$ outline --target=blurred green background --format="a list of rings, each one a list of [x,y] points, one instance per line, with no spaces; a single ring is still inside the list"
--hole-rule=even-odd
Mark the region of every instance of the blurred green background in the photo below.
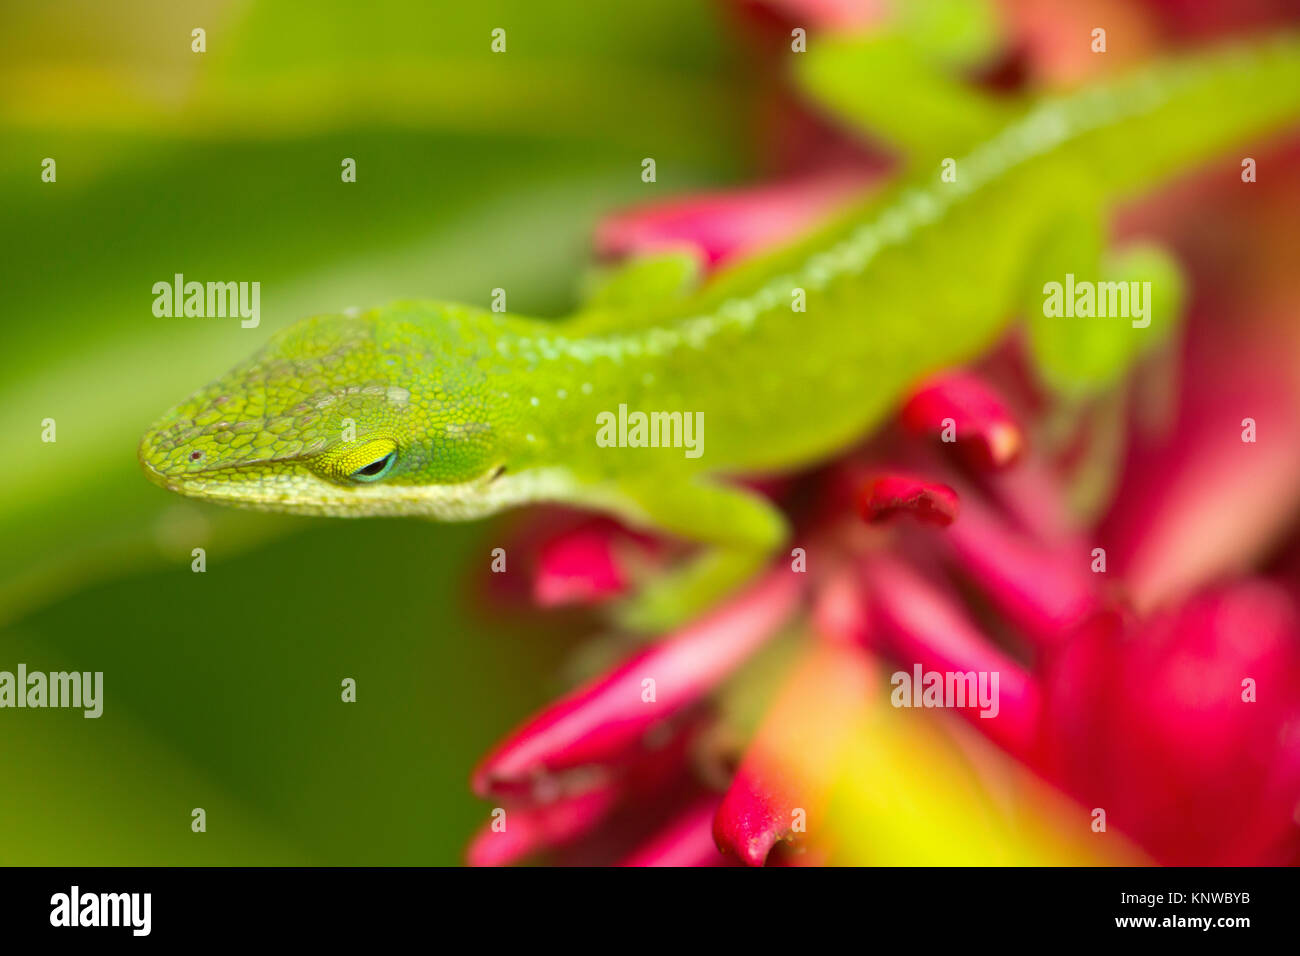
[[[299,317],[409,296],[488,304],[491,288],[505,287],[512,311],[560,315],[573,301],[595,221],[614,207],[744,178],[751,101],[744,67],[712,5],[686,0],[599,4],[580,0],[440,2],[93,2],[6,6],[0,14],[0,169],[4,343],[0,353],[0,418],[11,456],[0,490],[0,669],[104,671],[104,716],[89,721],[77,710],[0,710],[0,864],[411,864],[459,862],[465,840],[491,809],[472,798],[466,780],[473,763],[501,734],[562,686],[561,660],[582,634],[558,621],[508,619],[476,607],[468,583],[501,537],[500,525],[437,526],[416,521],[321,521],[224,510],[171,497],[139,475],[134,445],[154,417]],[[243,330],[236,319],[154,318],[151,286],[179,271],[196,280],[260,281],[262,326]],[[340,703],[342,678],[358,680],[358,703]],[[644,156],[657,159],[658,184],[639,179]],[[340,182],[342,158],[357,159],[357,183]],[[191,548],[207,549],[207,573],[191,572]],[[207,833],[191,833],[192,808],[207,810]],[[191,53],[192,28],[206,29],[207,53]],[[507,30],[507,53],[490,52],[490,32]],[[43,158],[57,160],[57,183],[41,182]],[[40,441],[44,418],[56,419],[57,443]]]

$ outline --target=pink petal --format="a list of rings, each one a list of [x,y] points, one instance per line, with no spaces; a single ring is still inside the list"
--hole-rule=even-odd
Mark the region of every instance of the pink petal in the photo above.
[[[1017,47],[1022,50],[1035,85],[1052,87],[1077,86],[1091,77],[1141,62],[1153,56],[1160,39],[1156,18],[1148,3],[1116,3],[1103,5],[1092,3],[1061,3],[1056,0],[1017,0],[1003,4],[1007,32]],[[1088,38],[1102,9],[1107,20],[1106,26],[1110,37],[1126,37],[1123,47],[1112,43],[1105,57],[1094,54],[1088,42],[1078,42],[1078,37]]]
[[[484,825],[472,839],[467,851],[467,862],[472,866],[501,866],[516,862],[538,851],[567,843],[586,833],[603,821],[617,802],[620,792],[616,786],[605,784],[576,795],[567,796],[545,803],[505,807],[504,829],[495,830],[492,821]]]
[[[942,526],[950,525],[957,516],[959,504],[956,492],[946,485],[905,474],[894,473],[876,477],[864,485],[858,498],[859,512],[865,520],[875,523],[901,515],[906,515],[926,523]]]
[[[707,194],[635,208],[610,217],[598,226],[595,243],[600,257],[615,258],[685,248],[693,249],[709,267],[745,255],[795,236],[839,208],[846,199],[860,195],[872,177],[860,172],[839,170],[781,184],[759,186],[733,192]]]
[[[776,843],[789,834],[793,810],[801,801],[797,785],[783,779],[781,769],[768,770],[756,759],[739,772],[714,823],[713,833],[716,845],[750,866],[763,866]]]
[[[837,31],[852,31],[862,29],[885,18],[889,12],[885,0],[733,0],[733,4],[757,16],[760,11],[781,21],[782,25],[811,27]]]
[[[1137,621],[1107,615],[1091,622],[1050,662],[1044,739],[1047,768],[1089,806],[1106,807],[1110,822],[1139,840],[1162,862],[1178,865],[1280,864],[1300,850],[1300,831],[1294,817],[1300,798],[1300,620],[1288,594],[1269,583],[1246,581],[1199,594],[1183,606]],[[1255,681],[1255,701],[1243,700],[1245,679]]]
[[[1017,461],[1015,467],[979,475],[980,483],[997,503],[999,510],[1009,515],[1027,535],[1046,545],[1065,547],[1082,543],[1074,520],[1070,513],[1065,490],[1055,471],[1038,456],[1027,449]]]
[[[959,708],[960,714],[1015,756],[1025,757],[1034,753],[1040,709],[1039,692],[1033,677],[1020,665],[997,648],[965,615],[960,605],[910,567],[884,555],[874,557],[865,565],[864,574],[880,626],[901,665],[921,664],[923,671],[998,673],[998,711],[995,717],[981,717],[978,707]]]
[[[687,867],[725,865],[728,861],[719,851],[712,837],[713,820],[720,802],[716,795],[710,795],[698,801],[619,864],[634,867]]]
[[[812,621],[814,629],[820,638],[830,643],[840,643],[866,647],[871,637],[871,610],[865,595],[858,583],[857,576],[847,571],[840,571],[830,576],[819,587],[813,604]]]
[[[740,596],[671,638],[653,645],[610,672],[573,691],[524,724],[485,758],[473,774],[473,788],[481,795],[514,789],[553,772],[612,761],[642,740],[651,728],[703,697],[777,631],[799,603],[803,577],[783,569],[769,574]],[[654,680],[654,701],[644,701],[645,681]]]
[[[620,559],[619,548],[628,546],[630,536],[623,533],[614,522],[597,520],[582,525],[545,542],[539,550],[533,585],[534,600],[543,608],[569,604],[592,604],[620,595],[628,587],[628,577]]]
[[[841,644],[818,644],[806,655],[765,716],[717,812],[713,831],[718,847],[751,866],[763,866],[776,842],[815,840],[822,822],[830,788],[838,774],[845,735],[855,728],[875,676],[867,655],[859,648]],[[796,820],[803,829],[796,833]]]
[[[933,378],[915,390],[901,412],[902,425],[912,433],[921,436],[943,438],[946,430],[971,463],[980,468],[1005,468],[1016,460],[1023,446],[1023,433],[1004,402],[991,386],[970,373],[956,371]]]
[[[1189,325],[1188,351],[1177,423],[1165,441],[1146,439],[1133,444],[1115,504],[1101,531],[1110,553],[1112,573],[1122,574],[1139,609],[1179,602],[1205,583],[1247,570],[1275,545],[1300,510],[1300,378],[1294,373],[1300,345],[1293,318],[1278,314],[1270,323],[1257,316],[1239,316],[1230,323],[1216,315],[1196,314]],[[1243,442],[1243,419],[1256,421],[1256,442]]]
[[[1091,571],[1093,558],[1088,544],[1069,539],[1050,547],[1011,526],[978,495],[962,491],[964,506],[962,520],[952,526],[938,545],[949,551],[960,568],[1028,635],[1045,644],[1057,643],[1067,631],[1098,609],[1102,585],[1109,579]]]

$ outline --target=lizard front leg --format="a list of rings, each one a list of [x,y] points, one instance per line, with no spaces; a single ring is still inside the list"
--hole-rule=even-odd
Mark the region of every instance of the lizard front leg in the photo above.
[[[696,477],[625,482],[619,490],[627,503],[623,518],[648,530],[663,532],[703,545],[703,550],[678,568],[647,582],[641,590],[618,609],[619,623],[638,631],[663,631],[684,622],[735,590],[761,569],[789,534],[784,515],[759,493],[713,480]]]
[[[1113,250],[1106,250],[1102,216],[1095,210],[1077,206],[1050,221],[1025,272],[1024,290],[1029,349],[1042,379],[1065,400],[1082,401],[1119,383],[1139,357],[1168,342],[1178,324],[1185,283],[1174,256],[1151,242],[1132,242]],[[1113,290],[1123,291],[1124,315],[1102,315],[1101,298],[1114,299]],[[1088,299],[1081,298],[1079,290],[1087,291]],[[1091,303],[1085,311],[1078,305]]]
[[[995,12],[987,2],[942,0],[910,0],[897,6],[891,17],[863,36],[817,36],[806,53],[795,58],[795,78],[801,90],[816,105],[848,127],[898,149],[912,162],[939,161],[986,139],[1013,117],[1020,106],[984,92],[961,78],[974,66],[995,54],[998,32]]]
[[[1145,242],[1133,242],[1114,250],[1104,250],[1103,217],[1097,210],[1078,203],[1051,219],[1028,262],[1023,290],[1029,350],[1039,377],[1057,397],[1050,430],[1062,441],[1077,433],[1085,421],[1092,446],[1082,468],[1070,477],[1071,506],[1080,517],[1097,514],[1105,506],[1119,472],[1125,441],[1128,376],[1133,365],[1142,355],[1167,347],[1177,327],[1185,283],[1175,258],[1158,246]],[[1097,315],[1096,299],[1108,289],[1125,291],[1128,307],[1124,315]],[[1093,307],[1080,310],[1075,302],[1065,302],[1082,288],[1092,295]],[[1159,395],[1160,377],[1145,376],[1140,383],[1150,394]],[[1089,191],[1082,186],[1068,194],[1087,197]]]

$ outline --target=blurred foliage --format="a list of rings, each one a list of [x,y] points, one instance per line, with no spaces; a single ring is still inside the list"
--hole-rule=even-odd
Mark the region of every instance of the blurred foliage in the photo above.
[[[484,810],[467,792],[468,769],[495,738],[557,688],[559,659],[573,635],[469,615],[465,570],[485,567],[495,526],[295,520],[180,502],[138,474],[134,445],[154,416],[301,316],[411,296],[487,303],[491,287],[508,288],[512,310],[558,315],[572,304],[595,219],[615,206],[743,177],[751,94],[710,6],[689,0],[609,4],[525,0],[176,4],[158,0],[121,5],[90,2],[5,6],[0,40],[0,206],[6,347],[0,351],[0,421],[14,453],[0,496],[0,670],[103,670],[106,706],[98,721],[69,710],[4,711],[0,748],[0,863],[453,863]],[[178,272],[193,278],[262,282],[261,327],[243,330],[236,319],[155,319],[151,285]],[[641,157],[656,157],[660,184],[647,187],[639,178]],[[340,680],[358,679],[358,703],[340,705]],[[190,548],[207,548],[207,573],[190,572]],[[190,833],[191,808],[207,809],[208,832]],[[490,31],[506,28],[508,53],[489,52]],[[357,159],[358,182],[340,183],[342,158]],[[205,27],[208,53],[191,53],[190,30]],[[40,182],[42,158],[57,160],[57,184]],[[39,441],[44,418],[57,420],[57,443]]]

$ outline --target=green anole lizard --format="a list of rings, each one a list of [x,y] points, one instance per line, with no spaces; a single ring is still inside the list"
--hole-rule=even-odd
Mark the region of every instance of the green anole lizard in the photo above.
[[[574,317],[554,322],[439,302],[400,302],[358,315],[307,318],[275,335],[261,351],[171,410],[143,437],[138,456],[151,481],[186,496],[269,510],[336,516],[417,515],[444,520],[472,519],[528,502],[560,502],[611,513],[628,523],[704,545],[697,557],[644,589],[625,616],[634,626],[661,626],[709,604],[753,575],[786,539],[786,521],[765,498],[724,481],[729,476],[790,470],[827,458],[872,430],[922,375],[977,357],[1023,311],[1040,373],[1051,385],[1076,393],[1101,386],[1172,322],[1179,277],[1168,258],[1148,247],[1108,255],[1103,247],[1106,218],[1117,203],[1211,159],[1225,157],[1224,175],[1236,175],[1240,159],[1225,152],[1283,128],[1300,114],[1300,38],[1293,35],[1168,61],[1076,92],[1022,105],[984,98],[924,63],[927,53],[906,38],[819,42],[797,70],[803,89],[844,121],[893,137],[909,154],[897,182],[793,243],[699,281],[682,256],[632,263]],[[1151,280],[1157,313],[1150,329],[1114,319],[1045,317],[1044,286],[1069,274],[1084,280]],[[697,457],[678,447],[606,447],[597,432],[619,409],[676,414],[700,425]]]

